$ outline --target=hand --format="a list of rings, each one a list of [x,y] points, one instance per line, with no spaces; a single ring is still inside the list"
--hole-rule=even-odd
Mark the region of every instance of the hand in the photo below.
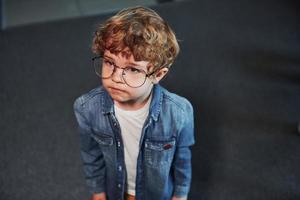
[[[187,197],[177,197],[173,196],[172,199],[173,200],[187,200]]]
[[[92,196],[92,200],[106,200],[106,195],[103,191],[102,193],[93,194]]]

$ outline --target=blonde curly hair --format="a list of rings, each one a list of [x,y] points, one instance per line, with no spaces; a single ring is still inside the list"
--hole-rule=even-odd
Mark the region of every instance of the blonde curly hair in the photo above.
[[[108,50],[112,53],[117,54],[121,52],[129,56],[132,55],[136,61],[148,61],[152,66],[154,71],[160,68],[166,67],[168,68],[171,66],[179,52],[179,46],[175,34],[168,24],[152,9],[140,6],[132,7],[119,11],[118,13],[107,20],[97,28],[92,45],[92,51],[99,55],[103,55],[105,50]]]

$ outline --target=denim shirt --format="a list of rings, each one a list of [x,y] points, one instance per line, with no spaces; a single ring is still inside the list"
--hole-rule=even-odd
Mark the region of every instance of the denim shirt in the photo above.
[[[139,145],[139,152],[137,160],[136,183],[136,200],[170,200],[172,196],[183,197],[187,196],[190,188],[191,178],[191,155],[190,146],[194,144],[194,126],[193,109],[188,100],[175,94],[169,92],[158,84],[153,87],[153,93],[148,116],[144,124]],[[113,100],[102,86],[100,86],[77,98],[74,104],[74,111],[79,125],[80,141],[80,149],[86,181],[88,188],[91,193],[96,193],[105,192],[108,200],[114,200],[123,199],[126,191],[126,169],[124,159],[124,148],[121,135],[120,126],[116,118],[114,111]]]

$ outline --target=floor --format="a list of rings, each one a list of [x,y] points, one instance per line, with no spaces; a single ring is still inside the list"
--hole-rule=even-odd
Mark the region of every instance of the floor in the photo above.
[[[150,6],[164,1],[148,0],[52,0],[45,1],[47,0],[29,0],[25,1],[13,0],[0,0],[0,15],[2,19],[0,25],[2,24],[2,29],[5,29],[13,27],[26,25],[30,24],[56,20],[78,17],[96,15],[102,13],[109,12],[130,6],[141,5]]]
[[[168,3],[152,6],[155,10],[163,16],[175,31],[181,50],[168,74],[161,83],[168,90],[188,99],[194,107],[196,144],[192,147],[192,185],[188,200],[300,200],[300,137],[296,130],[300,117],[300,22],[299,1],[277,0],[228,1],[210,0],[188,0],[180,2]],[[94,71],[91,62],[91,44],[94,31],[99,23],[107,18],[108,14],[94,16],[12,28],[0,32],[0,200],[77,200],[90,199],[85,182],[80,155],[80,136],[72,105],[76,98],[101,84]]]

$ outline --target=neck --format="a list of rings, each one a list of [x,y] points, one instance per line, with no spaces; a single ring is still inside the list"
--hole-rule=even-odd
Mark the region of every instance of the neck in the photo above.
[[[124,110],[137,110],[143,107],[148,101],[151,95],[152,90],[151,89],[147,95],[145,95],[145,98],[138,100],[132,100],[124,102],[120,102],[114,101],[115,105],[120,108]]]

